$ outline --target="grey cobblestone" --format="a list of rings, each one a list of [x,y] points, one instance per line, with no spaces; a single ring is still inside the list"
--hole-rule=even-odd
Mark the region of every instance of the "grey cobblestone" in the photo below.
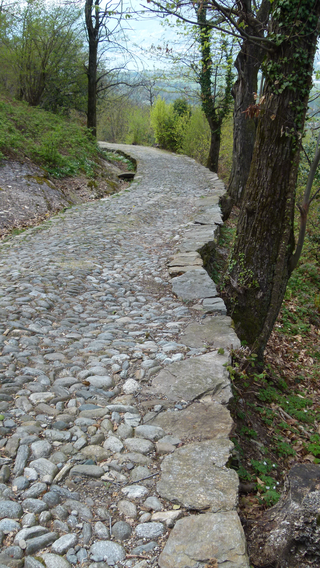
[[[195,544],[199,526],[204,547],[215,551],[217,562],[231,562],[234,568],[248,568],[243,534],[235,511],[237,484],[236,475],[225,467],[231,446],[228,437],[231,419],[225,406],[231,396],[224,365],[228,358],[228,348],[238,343],[222,303],[202,266],[201,249],[209,250],[214,244],[221,219],[217,202],[224,189],[218,177],[191,159],[150,148],[120,147],[137,159],[138,171],[130,188],[112,196],[69,209],[46,222],[1,244],[0,279],[0,406],[3,419],[0,424],[1,461],[0,508],[1,527],[9,527],[10,535],[5,542],[19,558],[25,556],[25,566],[37,568],[41,557],[47,568],[113,566],[174,568],[180,546],[185,546],[186,565],[194,568],[204,565],[201,550]],[[199,463],[206,461],[188,449],[188,437],[203,435],[205,440],[219,438],[219,447],[224,446],[223,460],[214,466],[214,475],[226,494],[218,514],[211,502],[211,488],[192,481]],[[211,512],[205,516],[191,511],[188,502],[207,504]],[[183,473],[185,489],[192,497],[175,493],[175,483]],[[227,528],[222,547],[218,539],[219,514]],[[213,381],[206,369],[212,360],[220,370]],[[201,408],[209,408],[207,423],[202,422]],[[191,384],[199,379],[191,376],[195,367],[201,379],[197,387]],[[188,539],[184,538],[180,528],[188,527]],[[225,356],[217,354],[220,344],[225,350]],[[208,321],[221,321],[223,325],[209,325]],[[205,539],[217,539],[214,546]],[[224,422],[217,428],[216,417]]]

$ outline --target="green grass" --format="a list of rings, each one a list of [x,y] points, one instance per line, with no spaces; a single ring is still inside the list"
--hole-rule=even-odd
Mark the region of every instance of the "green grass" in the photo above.
[[[25,103],[0,99],[0,159],[7,157],[23,160],[27,158],[40,165],[53,177],[64,177],[84,173],[90,176],[94,174],[95,162],[100,154],[96,141],[87,129],[76,122],[40,109],[31,107]]]

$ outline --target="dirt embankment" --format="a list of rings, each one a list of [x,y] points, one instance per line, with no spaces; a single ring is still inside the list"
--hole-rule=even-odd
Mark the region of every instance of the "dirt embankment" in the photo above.
[[[0,162],[0,238],[4,237],[14,229],[20,229],[38,224],[46,218],[67,207],[91,200],[98,199],[124,188],[129,183],[119,180],[118,175],[123,170],[104,160],[101,160],[94,178],[89,178],[84,175],[59,180],[49,177],[44,170],[30,161],[20,162],[7,159]]]

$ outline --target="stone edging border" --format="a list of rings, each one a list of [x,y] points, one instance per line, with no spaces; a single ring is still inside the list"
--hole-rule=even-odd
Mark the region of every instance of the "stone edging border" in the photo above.
[[[200,323],[195,322],[188,325],[182,337],[183,344],[189,347],[199,348],[206,344],[212,346],[208,353],[173,363],[154,376],[149,392],[174,402],[184,401],[185,405],[179,412],[163,411],[150,423],[187,440],[185,444],[163,458],[157,490],[161,497],[179,505],[190,511],[190,515],[180,518],[179,511],[171,511],[172,519],[175,523],[159,559],[159,568],[244,568],[249,568],[245,537],[237,511],[239,479],[235,471],[226,466],[233,447],[229,438],[233,422],[229,411],[226,406],[232,397],[230,381],[226,366],[230,361],[230,349],[240,347],[240,342],[232,327],[232,319],[226,315],[226,307],[206,269],[210,271],[212,254],[216,245],[222,220],[218,199],[225,191],[224,185],[217,175],[205,169],[213,191],[212,195],[196,200],[197,212],[192,226],[185,231],[177,251],[168,263],[169,274],[172,278],[172,291],[182,301],[198,301],[191,307],[204,315]],[[133,156],[137,161],[136,184],[144,173],[140,161],[135,157],[133,148]],[[131,156],[129,147],[125,152]]]
[[[157,489],[161,496],[180,503],[192,510],[197,510],[202,513],[178,520],[159,559],[159,568],[180,568],[202,566],[244,568],[249,568],[244,534],[236,509],[238,498],[238,477],[234,471],[226,467],[233,445],[230,441],[228,427],[224,430],[218,428],[209,439],[199,443],[192,442],[165,458],[161,466],[162,474]],[[216,174],[211,174],[214,195],[197,200],[198,209],[193,225],[185,232],[178,250],[169,263],[169,273],[172,277],[172,290],[183,301],[198,300],[198,304],[192,306],[204,314],[204,324],[195,323],[188,326],[182,340],[189,347],[200,347],[203,342],[209,342],[213,348],[211,352],[176,364],[161,372],[153,381],[153,386],[168,396],[201,401],[210,413],[210,406],[216,419],[223,422],[222,413],[227,412],[232,423],[231,415],[225,406],[232,397],[229,375],[225,366],[230,360],[230,349],[240,347],[240,342],[233,329],[231,318],[227,317],[225,304],[218,294],[214,283],[203,266],[210,270],[212,254],[217,243],[222,223],[219,198],[226,190]],[[203,436],[202,428],[193,435]]]

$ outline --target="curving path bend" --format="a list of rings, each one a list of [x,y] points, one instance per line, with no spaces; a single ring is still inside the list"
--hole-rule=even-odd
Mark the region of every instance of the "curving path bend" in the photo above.
[[[100,145],[124,150],[138,160],[137,174],[129,189],[108,198],[75,207],[1,245],[0,343],[2,350],[0,358],[0,566],[35,568],[91,567],[166,568],[249,568],[244,537],[237,513],[238,480],[234,471],[226,467],[233,446],[229,439],[232,421],[226,405],[232,395],[225,366],[230,348],[239,344],[214,285],[205,272],[200,255],[208,261],[221,219],[217,203],[224,186],[216,176],[191,159],[147,147]]]

